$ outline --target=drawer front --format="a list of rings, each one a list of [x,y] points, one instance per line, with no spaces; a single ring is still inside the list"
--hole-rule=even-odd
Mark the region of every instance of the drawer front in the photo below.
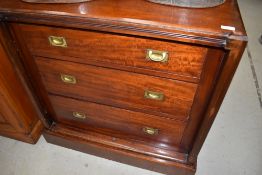
[[[22,25],[21,23],[20,28],[23,34],[28,47],[31,51],[33,55],[66,60],[75,62],[99,65],[106,67],[111,66],[118,69],[127,69],[141,73],[165,77],[176,78],[184,80],[194,79],[191,81],[198,81],[200,76],[205,56],[207,52],[207,48],[187,45],[150,39],[138,38],[133,37],[94,32],[73,30],[39,26],[27,25]]]
[[[134,110],[138,110],[144,112],[156,115],[160,115],[174,118],[187,119],[193,100],[197,85],[192,83],[187,83],[174,80],[158,78],[135,73],[131,73],[117,70],[91,66],[68,62],[42,58],[39,57],[35,59],[44,83],[48,91],[52,93],[74,98],[80,99],[113,106]]]
[[[56,122],[70,125],[74,127],[81,128],[92,128],[99,129],[110,132],[115,133],[120,136],[124,136],[126,138],[152,142],[160,142],[163,146],[166,144],[176,146],[178,146],[181,140],[185,126],[185,123],[177,121],[172,120],[164,119],[151,115],[131,111],[88,102],[85,102],[68,98],[50,95],[50,99],[56,113]]]

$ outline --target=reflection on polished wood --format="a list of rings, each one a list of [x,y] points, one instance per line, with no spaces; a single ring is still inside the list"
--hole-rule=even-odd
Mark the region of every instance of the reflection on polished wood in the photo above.
[[[13,59],[5,57],[7,61],[13,60],[11,67],[5,66],[0,71],[7,69],[12,72],[15,66],[18,73],[9,81],[6,72],[1,76],[9,90],[20,85],[15,83],[14,78],[19,76],[23,80],[22,84],[27,88],[29,96],[34,103],[23,103],[25,112],[31,111],[34,104],[43,114],[38,116],[32,115],[42,119],[45,126],[44,136],[48,142],[124,163],[171,175],[192,175],[196,173],[197,157],[214,120],[235,72],[247,43],[247,37],[236,0],[228,0],[220,6],[204,9],[194,9],[166,6],[143,0],[96,0],[82,3],[66,4],[40,4],[26,3],[19,0],[0,1],[0,21],[6,32],[0,36],[6,41],[5,52],[16,55]],[[0,131],[10,125],[1,125],[7,123],[8,118],[4,115],[5,107],[0,107]],[[22,98],[23,92],[13,93],[5,99]]]

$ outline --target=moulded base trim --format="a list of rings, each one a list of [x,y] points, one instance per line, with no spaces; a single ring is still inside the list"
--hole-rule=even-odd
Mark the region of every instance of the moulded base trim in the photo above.
[[[129,145],[124,146],[123,144],[131,141],[116,138],[112,140],[112,137],[90,131],[82,131],[71,128],[64,125],[55,125],[50,129],[44,131],[44,136],[47,142],[68,148],[76,150],[115,161],[158,172],[170,175],[194,175],[196,170],[195,166],[186,164],[187,156],[188,155],[180,153],[172,154],[172,156],[176,155],[178,157],[173,157],[174,160],[169,160],[165,157],[162,158],[157,155],[149,155],[146,151],[143,153],[138,151],[146,148],[140,148],[132,150],[129,149]]]

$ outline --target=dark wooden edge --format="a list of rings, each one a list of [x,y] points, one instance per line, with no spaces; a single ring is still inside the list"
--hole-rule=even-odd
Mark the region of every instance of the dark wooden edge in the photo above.
[[[0,24],[1,29],[4,33],[5,36],[3,38],[5,39],[4,44],[7,53],[13,66],[13,67],[17,73],[17,75],[19,78],[19,79],[23,85],[24,88],[27,93],[27,95],[30,99],[34,108],[36,111],[38,115],[38,118],[42,120],[43,124],[46,124],[46,120],[42,112],[41,113],[41,108],[39,105],[39,103],[36,97],[32,92],[31,84],[29,83],[29,79],[28,79],[23,66],[22,65],[21,58],[19,54],[19,48],[15,46],[17,46],[16,40],[12,37],[11,31],[8,26],[4,23],[1,22]]]
[[[190,117],[184,133],[183,137],[181,141],[181,147],[185,149],[185,151],[188,151],[192,149],[192,143],[193,143],[196,136],[197,131],[201,122],[202,121],[205,110],[209,102],[210,97],[215,85],[217,78],[219,74],[219,71],[223,63],[223,61],[225,57],[226,51],[222,49],[218,49],[210,48],[205,58],[205,63],[203,67],[203,70],[201,74],[201,78],[198,87],[190,113]]]
[[[192,43],[217,47],[226,47],[229,36],[233,35],[233,32],[229,31],[225,32],[222,36],[220,33],[207,33],[203,31],[193,30],[185,30],[181,28],[171,28],[167,26],[143,24],[134,23],[116,20],[111,19],[107,19],[93,18],[65,15],[60,15],[40,13],[36,13],[25,11],[16,11],[2,10],[0,13],[0,20],[8,22],[13,22],[28,23],[64,27],[82,29],[88,29],[93,30],[132,35],[149,37],[183,42],[188,43]],[[246,39],[245,36],[239,36],[244,40]]]
[[[41,120],[38,120],[32,129],[30,133],[24,134],[26,133],[22,133],[14,132],[16,133],[8,132],[1,132],[1,135],[9,138],[18,140],[24,142],[32,144],[38,143],[37,142],[42,134],[42,132],[44,128],[43,124]]]
[[[116,133],[110,132],[110,130],[101,129],[97,128],[88,128],[82,129],[67,125],[58,123],[59,124],[53,124],[51,129],[50,130],[55,131],[59,130],[60,133],[72,135],[70,134],[75,133],[79,138],[83,138],[89,142],[93,142],[105,145],[112,147],[116,149],[122,149],[127,151],[131,151],[137,153],[165,160],[177,162],[182,163],[186,163],[188,155],[179,151],[179,150],[160,147],[150,145],[148,142],[144,141],[127,138],[123,135]]]
[[[5,24],[7,29],[8,30],[13,41],[13,43],[12,44],[16,46],[17,50],[16,51],[17,55],[16,56],[16,64],[19,65],[20,70],[24,80],[30,89],[30,91],[34,97],[34,100],[38,107],[42,115],[40,115],[40,119],[42,120],[45,127],[49,128],[52,124],[52,120],[50,116],[54,116],[54,112],[52,107],[48,99],[48,94],[42,82],[39,78],[40,77],[36,64],[32,55],[30,54],[28,49],[25,44],[23,44],[24,41],[23,36],[16,27],[15,25],[9,24]],[[35,94],[40,94],[40,97],[39,95]]]
[[[55,125],[49,130],[44,130],[44,136],[47,142],[51,143],[83,152],[108,159],[146,169],[170,175],[191,175],[195,174],[195,167],[192,165],[186,165],[186,164],[159,158],[152,156],[147,155],[130,150],[124,148],[107,145],[108,142],[103,135],[99,135],[95,132],[96,139],[92,141],[88,137],[94,137],[93,133],[89,132],[84,134],[79,133],[79,131],[75,131],[64,126]],[[110,141],[113,142],[118,142],[116,141]]]
[[[19,128],[14,128],[16,132],[3,131],[1,134],[2,135],[26,142],[31,143],[36,143],[40,136],[42,132],[43,128],[43,124],[41,120],[38,119],[42,117],[42,116],[37,104],[23,76],[23,72],[22,72],[16,59],[17,59],[17,54],[16,50],[13,45],[13,40],[11,39],[9,31],[4,23],[0,22],[0,40],[1,44],[5,50],[7,56],[8,56],[9,60],[8,60],[14,71],[18,82],[21,87],[17,87],[17,88],[21,88],[30,102],[30,110],[29,108],[25,108],[21,105],[20,104],[22,100],[21,98],[15,97],[12,99],[17,106],[12,106],[15,108],[17,107],[19,113],[20,111],[21,116],[27,116],[31,119],[29,123],[27,118],[26,119],[22,117],[20,118],[16,118],[17,121],[19,121],[19,125],[23,126],[22,130],[16,130]],[[21,101],[17,101],[18,98]],[[28,116],[31,115],[30,117]],[[26,126],[29,125],[28,127]]]
[[[223,67],[220,72],[222,73],[219,76],[211,98],[208,106],[203,117],[203,120],[199,129],[192,149],[189,155],[189,163],[196,164],[198,155],[202,146],[214,121],[216,116],[225,96],[236,70],[238,66],[245,49],[247,42],[238,40],[231,40],[229,46],[230,50],[227,57],[225,57],[225,61]]]

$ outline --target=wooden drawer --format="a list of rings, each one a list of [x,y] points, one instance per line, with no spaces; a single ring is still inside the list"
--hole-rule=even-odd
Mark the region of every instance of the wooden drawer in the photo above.
[[[156,142],[163,146],[167,145],[178,146],[181,140],[186,123],[172,120],[164,119],[151,115],[131,111],[103,105],[75,100],[73,99],[50,95],[50,99],[56,113],[56,119],[57,123],[61,123],[73,126],[74,127],[86,129],[94,128],[104,130],[110,132],[116,133],[116,135],[124,136],[126,138],[133,139],[150,142]]]
[[[187,119],[189,114],[197,87],[197,85],[192,83],[188,83],[180,81],[147,76],[140,74],[99,67],[91,66],[68,62],[42,58],[39,57],[35,59],[44,83],[48,91],[52,93],[74,98],[81,99],[103,104],[134,110],[145,112],[151,114],[164,116],[174,118]],[[74,77],[74,81],[68,83],[62,82],[61,75],[66,75],[69,80]]]
[[[239,9],[237,0],[227,0],[222,6],[206,9],[197,9],[173,7],[151,3],[146,0],[95,0],[87,3],[65,4],[56,5],[50,4],[41,4],[35,5],[17,0],[1,0],[0,5],[0,42],[10,59],[11,70],[21,79],[26,91],[31,91],[32,105],[38,107],[43,115],[42,121],[45,123],[44,136],[47,141],[51,143],[108,159],[169,175],[194,175],[196,171],[198,155],[201,149],[224,98],[231,81],[239,63],[247,42],[247,37]],[[20,90],[24,88],[16,82],[8,71],[0,77],[2,83],[6,83],[8,92],[5,100],[0,101],[0,130],[6,130],[13,135],[22,127],[18,136],[34,138],[40,127],[33,127],[27,119],[35,116],[25,104],[28,99]],[[9,115],[5,115],[1,110],[6,104],[13,109],[19,108]],[[16,117],[16,113],[23,116],[22,122],[15,123],[7,120]],[[1,56],[0,72],[10,69],[2,63],[5,57]],[[222,25],[230,25],[235,30],[224,30]],[[148,91],[147,97],[160,99],[154,100],[145,98],[145,91]],[[149,136],[142,131],[146,126],[149,133]],[[30,127],[33,131],[23,129],[24,127]],[[17,101],[23,103],[15,103],[19,97],[25,97]],[[168,60],[164,55],[168,51]],[[146,52],[150,53],[151,61]],[[62,73],[63,79],[66,83],[61,80]]]
[[[145,74],[191,81],[197,82],[199,80],[204,60],[208,49],[203,47],[181,44],[170,42],[126,36],[116,35],[104,33],[66,29],[20,24],[20,30],[21,30],[28,47],[33,55],[72,61],[82,63],[98,65],[120,69],[133,71]],[[64,37],[64,47],[54,46],[50,43],[49,37],[51,36]],[[161,60],[161,53],[156,53],[155,51],[163,51],[168,52],[168,60],[165,62],[155,60]],[[149,58],[147,58],[147,51],[149,54]],[[150,60],[151,57],[155,61]],[[152,52],[149,51],[151,48]]]

